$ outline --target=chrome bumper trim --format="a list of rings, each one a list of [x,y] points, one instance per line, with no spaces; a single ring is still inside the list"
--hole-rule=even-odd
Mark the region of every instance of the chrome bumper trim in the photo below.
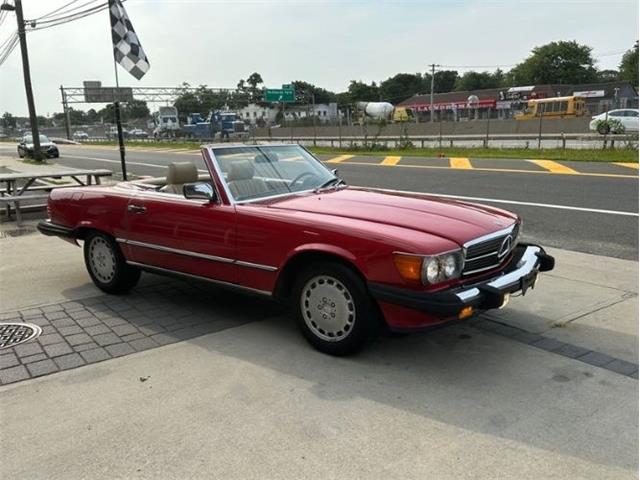
[[[528,246],[519,261],[517,268],[510,272],[500,276],[484,284],[487,286],[502,290],[510,289],[519,284],[520,280],[538,268],[539,262],[538,253],[542,252],[541,248],[537,246]],[[480,297],[481,293],[479,289],[475,287],[470,288],[456,293],[456,295],[462,302],[468,302]]]

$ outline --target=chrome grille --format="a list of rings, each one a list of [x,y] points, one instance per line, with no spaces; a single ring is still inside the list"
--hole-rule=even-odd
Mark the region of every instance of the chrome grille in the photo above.
[[[519,224],[517,223],[511,227],[480,238],[469,242],[465,244],[466,254],[462,275],[469,275],[491,269],[499,266],[502,262],[508,258],[510,253],[516,245],[519,231]],[[499,257],[499,252],[507,236],[511,236],[512,241],[511,246],[506,253]]]

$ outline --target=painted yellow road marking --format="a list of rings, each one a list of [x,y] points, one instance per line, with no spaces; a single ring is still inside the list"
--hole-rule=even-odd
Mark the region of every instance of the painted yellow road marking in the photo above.
[[[468,158],[460,157],[452,157],[450,158],[449,159],[451,168],[460,169],[472,169],[473,167],[470,162]]]
[[[481,168],[475,167],[467,171],[472,172],[493,172],[516,173],[539,174],[552,174],[552,172],[545,170],[532,170],[512,169],[490,168]],[[613,174],[599,173],[581,173],[573,171],[575,172],[570,175],[597,177],[622,178],[626,178],[638,180],[638,175]],[[448,166],[416,165],[408,164],[401,164],[394,166],[401,168],[435,169],[451,170],[452,169]],[[386,167],[388,166],[378,163],[368,163],[356,162],[342,161],[343,164],[363,166]]]
[[[354,157],[354,155],[340,155],[342,156],[335,157],[327,161],[327,163],[340,163]]]
[[[400,162],[401,158],[400,156],[386,156],[381,163],[383,165],[387,165],[391,166],[396,165]]]
[[[527,161],[536,164],[552,173],[573,174],[580,174],[576,170],[551,160],[543,160],[533,159]]]
[[[639,164],[637,163],[618,162],[617,162],[616,162],[613,164],[629,168],[636,169],[636,170],[639,169]]]

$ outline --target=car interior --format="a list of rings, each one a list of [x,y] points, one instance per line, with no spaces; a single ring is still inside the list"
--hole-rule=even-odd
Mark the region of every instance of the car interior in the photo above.
[[[183,187],[185,183],[204,182],[211,182],[211,177],[209,173],[199,172],[195,164],[191,162],[173,162],[168,165],[166,177],[160,177],[140,179],[131,183],[137,187],[146,190],[150,190],[179,195],[183,195]]]
[[[256,153],[256,149],[233,149],[232,151],[216,154],[217,161],[230,192],[236,201],[240,201],[258,198],[276,194],[300,191],[312,188],[322,180],[322,171],[309,170],[307,163],[300,157],[292,156],[290,152],[281,152]],[[212,183],[211,176],[196,167],[194,163],[188,162],[175,162],[168,165],[166,177],[143,179],[132,182],[136,188],[183,196],[183,186],[188,183],[203,182]]]

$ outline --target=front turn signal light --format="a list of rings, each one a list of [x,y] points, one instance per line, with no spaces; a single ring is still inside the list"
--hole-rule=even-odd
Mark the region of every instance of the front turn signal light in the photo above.
[[[471,306],[467,306],[460,310],[458,317],[459,321],[469,317],[473,315],[474,311],[473,307]]]
[[[399,254],[395,253],[393,258],[395,266],[402,277],[407,280],[420,282],[422,277],[422,269],[423,257],[405,254]]]

